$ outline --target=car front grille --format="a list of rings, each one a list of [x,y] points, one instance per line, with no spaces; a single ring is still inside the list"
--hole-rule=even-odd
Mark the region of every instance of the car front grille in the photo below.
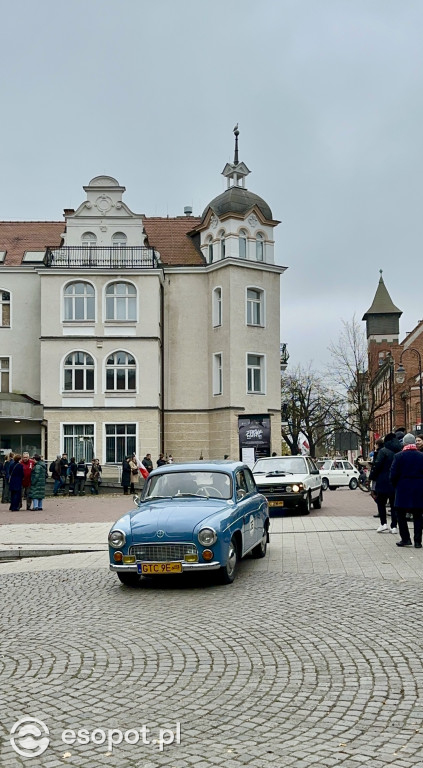
[[[269,494],[280,493],[285,493],[286,488],[285,485],[259,485],[261,486],[257,486],[259,493],[261,493],[265,495]]]
[[[196,546],[192,543],[179,543],[169,544],[143,544],[131,546],[129,550],[129,555],[135,555],[137,561],[152,562],[164,562],[183,561],[186,555],[198,555]]]

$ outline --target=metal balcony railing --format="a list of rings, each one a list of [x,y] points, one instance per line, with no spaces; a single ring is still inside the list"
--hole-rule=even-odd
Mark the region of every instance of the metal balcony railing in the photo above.
[[[44,260],[45,267],[68,268],[99,268],[122,269],[157,268],[159,259],[154,248],[141,246],[125,247],[108,247],[64,246],[57,248],[47,248]]]

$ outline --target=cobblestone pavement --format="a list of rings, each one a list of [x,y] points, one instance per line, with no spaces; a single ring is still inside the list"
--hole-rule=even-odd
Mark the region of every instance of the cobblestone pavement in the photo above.
[[[64,766],[138,768],[282,767],[404,768],[423,767],[423,635],[422,554],[414,549],[398,550],[395,535],[376,534],[371,505],[360,515],[337,516],[335,500],[344,496],[335,492],[331,516],[273,518],[272,542],[266,560],[242,562],[236,582],[228,587],[215,586],[212,578],[147,580],[139,590],[126,589],[106,569],[103,553],[42,558],[0,566],[2,630],[0,636],[0,682],[7,705],[1,720],[0,766],[7,768]],[[180,722],[182,743],[158,748],[158,744],[122,743],[109,750],[106,744],[64,744],[60,737],[63,730],[150,729],[149,739]],[[14,753],[9,742],[9,729],[21,716],[36,716],[50,728],[50,745],[44,754],[30,759]],[[79,566],[60,567],[60,561],[71,560]],[[92,568],[83,567],[90,558],[100,558]],[[53,559],[58,565],[47,571]]]

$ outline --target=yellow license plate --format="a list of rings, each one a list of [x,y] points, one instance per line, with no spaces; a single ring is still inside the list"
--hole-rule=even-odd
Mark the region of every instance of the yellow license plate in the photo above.
[[[182,573],[182,563],[178,562],[157,562],[153,563],[142,563],[138,564],[138,572],[144,575],[156,575],[178,573]]]
[[[269,501],[269,507],[282,507],[284,506],[284,502],[282,501]]]

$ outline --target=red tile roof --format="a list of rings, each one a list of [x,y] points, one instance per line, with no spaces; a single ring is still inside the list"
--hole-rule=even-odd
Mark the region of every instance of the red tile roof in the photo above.
[[[159,251],[161,260],[165,265],[204,265],[204,260],[201,254],[197,249],[192,238],[186,234],[196,227],[201,221],[200,217],[188,216],[182,216],[174,218],[154,217],[143,217],[144,226],[148,239],[148,244]]]
[[[4,266],[11,266],[21,264],[25,250],[42,251],[48,246],[59,246],[61,242],[61,235],[64,231],[65,227],[65,222],[44,222],[38,221],[34,222],[27,221],[23,222],[0,222],[0,251],[6,251]]]
[[[204,259],[196,247],[193,239],[186,234],[200,224],[200,218],[192,216],[182,216],[177,218],[153,217],[143,217],[144,225],[148,240],[148,244],[158,250],[163,263],[169,265],[204,265]],[[11,266],[20,264],[26,250],[44,250],[47,246],[58,247],[61,242],[61,235],[65,229],[65,222],[26,222],[0,222],[0,251],[6,250],[5,266]]]

